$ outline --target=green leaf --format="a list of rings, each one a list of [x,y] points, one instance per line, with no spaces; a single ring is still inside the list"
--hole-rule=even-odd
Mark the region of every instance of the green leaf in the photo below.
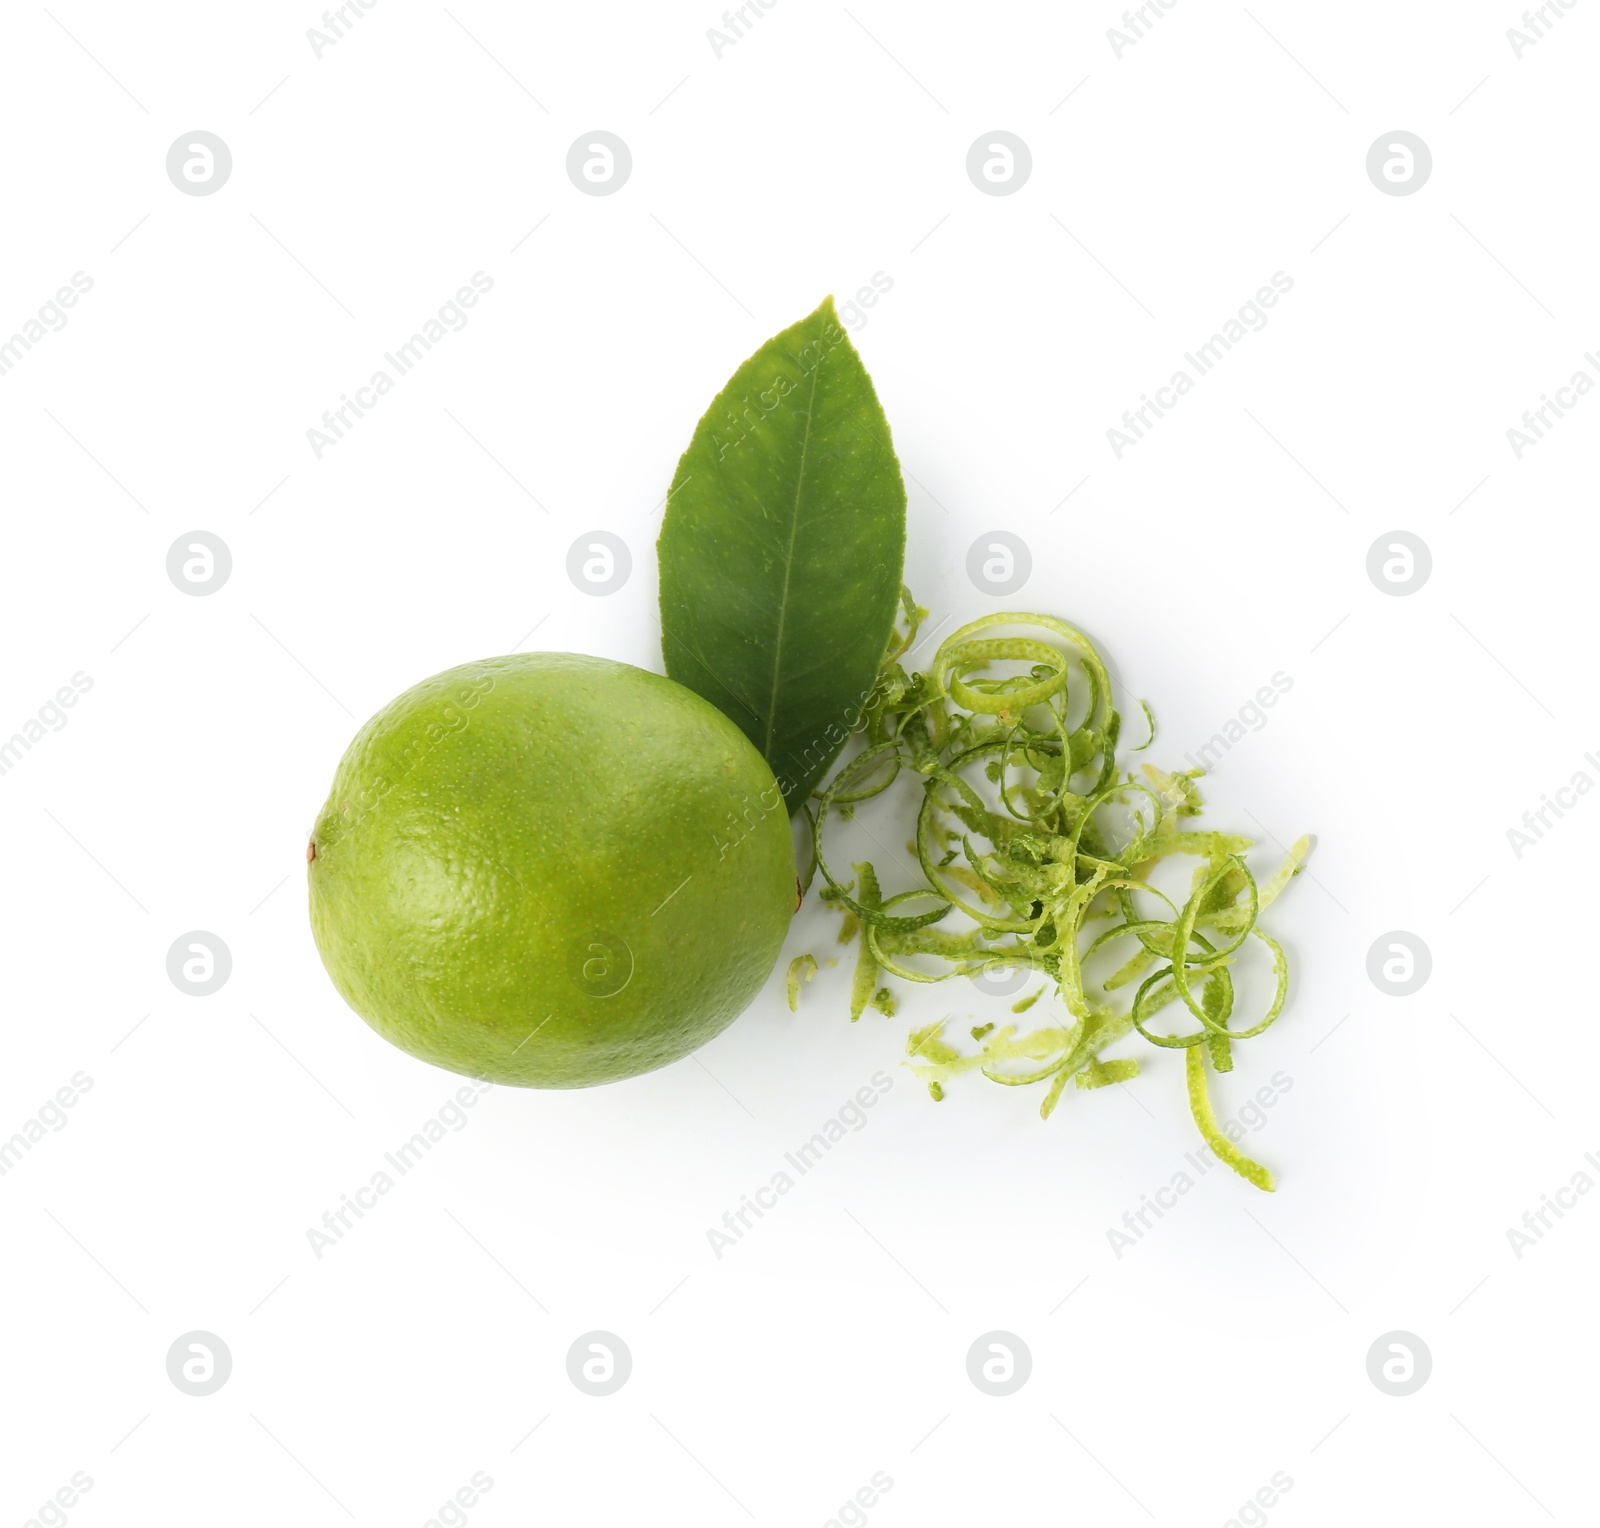
[[[858,721],[893,633],[904,556],[906,495],[887,423],[861,359],[838,322],[831,296],[813,314],[771,339],[741,365],[699,423],[677,468],[658,545],[664,658],[668,675],[716,705],[744,731],[772,767],[792,816],[814,788]]]

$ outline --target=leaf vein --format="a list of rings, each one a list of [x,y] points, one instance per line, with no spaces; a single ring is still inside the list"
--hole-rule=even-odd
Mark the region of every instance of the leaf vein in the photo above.
[[[815,422],[815,400],[818,380],[823,364],[823,358],[819,357],[811,373],[811,384],[799,462],[779,610],[778,626],[774,648],[772,682],[767,710],[762,755],[770,762],[777,710],[777,699],[782,669],[783,647],[787,623],[790,581],[793,569],[800,514],[800,502],[804,486],[809,445]]]

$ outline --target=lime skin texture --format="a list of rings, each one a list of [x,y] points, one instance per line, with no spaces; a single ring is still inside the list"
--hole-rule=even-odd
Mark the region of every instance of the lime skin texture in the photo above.
[[[481,660],[432,676],[395,699],[363,727],[342,759],[307,852],[312,930],[324,964],[341,995],[384,1039],[428,1063],[501,1085],[581,1088],[641,1074],[685,1056],[717,1035],[749,1005],[776,963],[796,903],[791,825],[771,769],[737,726],[703,698],[667,678],[618,662],[573,653],[533,653]]]

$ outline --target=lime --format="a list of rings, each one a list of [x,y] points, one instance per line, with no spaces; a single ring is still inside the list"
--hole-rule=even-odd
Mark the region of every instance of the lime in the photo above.
[[[485,659],[438,674],[400,695],[362,728],[343,758],[308,849],[312,928],[324,965],[348,1004],[393,1045],[438,1066],[499,1084],[578,1088],[639,1074],[681,1058],[721,1032],[751,1001],[775,965],[795,904],[794,842],[779,788],[766,762],[738,728],[707,701],[671,680],[618,662],[562,652]]]

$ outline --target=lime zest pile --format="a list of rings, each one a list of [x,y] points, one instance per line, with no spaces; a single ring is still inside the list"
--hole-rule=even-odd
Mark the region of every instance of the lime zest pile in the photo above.
[[[1117,758],[1121,724],[1106,666],[1088,636],[1062,620],[1035,613],[997,613],[972,622],[945,638],[926,672],[907,672],[902,663],[928,613],[902,589],[903,631],[896,630],[858,728],[862,744],[807,807],[822,899],[843,915],[840,943],[860,942],[850,1001],[852,1022],[869,1006],[892,1015],[894,998],[883,977],[920,984],[1003,969],[1039,971],[1053,983],[1070,1022],[1019,1032],[1017,1024],[974,1026],[975,1050],[962,1050],[945,1038],[946,1019],[910,1032],[906,1062],[937,1101],[951,1081],[974,1071],[1008,1087],[1048,1084],[1039,1111],[1047,1119],[1071,1078],[1081,1090],[1129,1081],[1139,1070],[1134,1058],[1101,1059],[1101,1052],[1134,1031],[1156,1047],[1186,1050],[1186,1089],[1196,1126],[1217,1157],[1258,1188],[1273,1190],[1273,1175],[1239,1151],[1218,1129],[1207,1094],[1206,1070],[1231,1071],[1233,1042],[1259,1036],[1281,1015],[1288,992],[1288,962],[1282,947],[1259,927],[1259,915],[1301,870],[1312,841],[1299,838],[1273,876],[1259,884],[1244,860],[1252,839],[1187,826],[1203,811],[1194,772],[1122,771]],[[912,844],[925,883],[885,895],[872,862],[855,863],[853,879],[840,881],[823,852],[827,824],[888,791],[904,773],[923,792]],[[1235,1028],[1233,967],[1248,950],[1267,957],[1273,981],[1263,1012]],[[1159,865],[1176,855],[1197,860],[1186,897],[1176,901],[1150,882]],[[789,969],[790,1006],[797,1004],[802,957]],[[1138,753],[1155,739],[1150,709],[1141,703],[1147,731]],[[1019,1014],[1036,1002],[1043,986],[1013,1006]],[[1177,1026],[1158,1017],[1178,1004]],[[936,927],[956,912],[960,929]]]

